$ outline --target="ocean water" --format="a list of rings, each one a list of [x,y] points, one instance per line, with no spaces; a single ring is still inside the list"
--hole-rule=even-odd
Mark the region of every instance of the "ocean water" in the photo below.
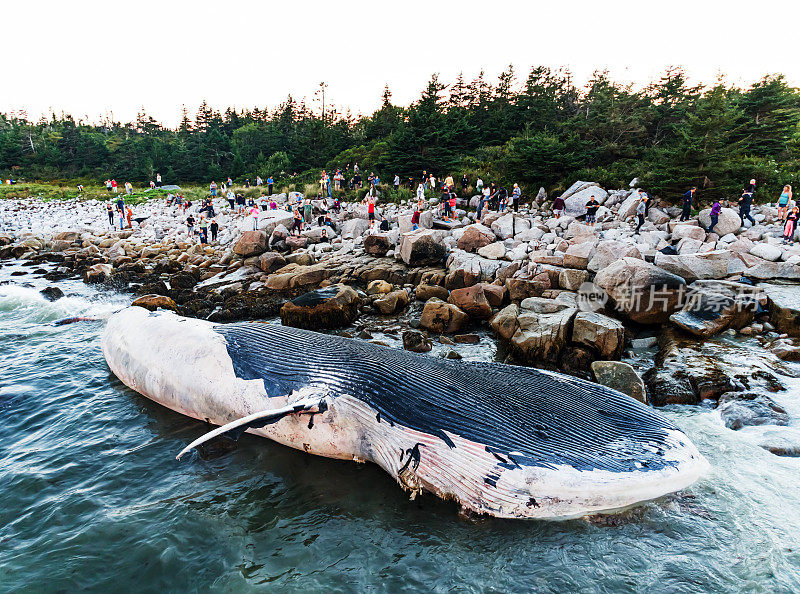
[[[122,385],[108,370],[99,347],[104,318],[128,304],[131,298],[70,281],[58,283],[67,296],[51,304],[37,292],[50,283],[31,274],[11,276],[14,270],[32,270],[15,264],[0,267],[0,339],[0,591],[179,591],[226,592],[286,590],[308,592],[396,591],[473,592],[790,592],[800,590],[800,458],[777,457],[757,445],[765,429],[730,431],[710,407],[676,407],[664,410],[693,440],[712,465],[710,472],[688,490],[600,520],[549,522],[464,518],[455,506],[426,495],[413,501],[378,467],[315,457],[245,434],[235,450],[205,460],[195,455],[176,462],[177,451],[206,430],[200,423],[160,407]],[[725,356],[775,368],[789,389],[775,396],[796,422],[800,417],[798,368],[777,363],[749,343],[729,344]],[[77,314],[98,317],[102,320],[54,327],[52,321]],[[493,349],[466,346],[465,357],[492,359]]]

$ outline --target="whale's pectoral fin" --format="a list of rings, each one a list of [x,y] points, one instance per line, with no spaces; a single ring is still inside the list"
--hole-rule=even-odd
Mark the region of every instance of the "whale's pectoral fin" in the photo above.
[[[259,428],[272,424],[289,415],[310,411],[323,412],[327,409],[327,403],[325,398],[315,397],[307,397],[292,403],[282,408],[260,411],[231,422],[205,434],[188,445],[176,456],[178,460],[186,453],[192,449],[216,437],[223,435],[236,439],[249,428]]]

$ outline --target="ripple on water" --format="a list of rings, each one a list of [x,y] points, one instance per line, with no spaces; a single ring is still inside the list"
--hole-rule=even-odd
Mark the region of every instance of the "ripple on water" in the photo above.
[[[689,490],[607,519],[536,523],[459,517],[455,505],[427,496],[411,501],[386,474],[375,467],[312,457],[253,436],[244,436],[235,451],[206,461],[195,454],[179,463],[173,457],[190,440],[205,431],[202,425],[165,409],[130,391],[110,374],[98,346],[102,324],[42,325],[73,314],[104,317],[130,300],[71,280],[58,283],[69,298],[51,303],[39,297],[40,280],[23,290],[0,285],[0,501],[0,584],[3,590],[139,589],[240,591],[284,588],[306,591],[401,590],[448,591],[797,591],[800,587],[800,494],[796,488],[800,459],[776,457],[762,449],[748,433],[727,430],[713,410],[700,407],[674,407],[665,411],[690,436],[712,463],[712,471]],[[494,343],[483,333],[479,345],[456,347],[467,358],[489,360],[495,356]],[[781,375],[789,390],[773,396],[797,418],[798,380]],[[730,353],[730,363],[746,367],[755,347],[749,343]],[[374,335],[395,347],[402,342],[393,331]],[[0,268],[1,283],[15,267]],[[433,356],[452,348],[436,343]]]

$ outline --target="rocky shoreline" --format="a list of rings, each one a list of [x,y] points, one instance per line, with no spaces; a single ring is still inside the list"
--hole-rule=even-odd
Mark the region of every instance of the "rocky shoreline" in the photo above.
[[[198,218],[197,205],[186,212],[157,199],[135,208],[142,225],[121,231],[109,229],[103,202],[44,202],[30,199],[0,201],[0,260],[17,260],[53,281],[78,274],[87,282],[136,293],[139,305],[166,308],[184,315],[222,322],[280,317],[284,324],[316,329],[348,326],[363,315],[382,316],[391,321],[417,302],[421,314],[401,329],[404,348],[427,353],[432,341],[473,340],[476,328],[494,333],[507,362],[546,368],[595,379],[657,406],[718,401],[728,408],[772,410],[762,399],[744,397],[754,390],[781,390],[780,380],[765,373],[738,378],[697,346],[720,333],[755,337],[766,349],[782,360],[800,360],[800,286],[800,247],[783,245],[775,207],[753,206],[756,226],[741,227],[738,212],[724,207],[714,234],[704,231],[705,210],[690,221],[678,222],[679,209],[654,202],[638,235],[631,224],[638,200],[636,190],[605,190],[592,182],[577,182],[563,194],[567,213],[556,219],[544,190],[518,213],[485,212],[479,223],[466,200],[461,200],[454,221],[435,217],[437,200],[428,200],[417,230],[411,228],[412,205],[378,204],[377,215],[387,217],[389,232],[373,232],[364,204],[344,204],[338,213],[327,200],[312,200],[315,218],[330,214],[330,224],[307,226],[298,237],[288,233],[294,215],[282,207],[294,196],[273,195],[280,209],[262,211],[255,231],[252,217],[232,213],[223,199],[214,202],[221,231],[217,242],[206,246],[187,236],[184,220],[189,213]],[[641,378],[620,358],[640,341],[658,341],[654,366]],[[582,220],[590,194],[600,201],[596,226],[587,226]]]

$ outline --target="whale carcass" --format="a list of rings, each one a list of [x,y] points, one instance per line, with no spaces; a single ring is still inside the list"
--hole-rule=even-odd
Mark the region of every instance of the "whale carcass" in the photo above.
[[[688,438],[659,413],[609,388],[558,373],[501,364],[454,361],[406,352],[351,339],[265,323],[218,324],[130,306],[109,319],[101,345],[110,369],[129,387],[172,410],[222,427],[188,445],[186,450],[222,432],[232,436],[247,431],[317,455],[376,463],[410,491],[427,491],[459,503],[465,510],[504,518],[565,518],[622,508],[688,487],[709,465]]]

